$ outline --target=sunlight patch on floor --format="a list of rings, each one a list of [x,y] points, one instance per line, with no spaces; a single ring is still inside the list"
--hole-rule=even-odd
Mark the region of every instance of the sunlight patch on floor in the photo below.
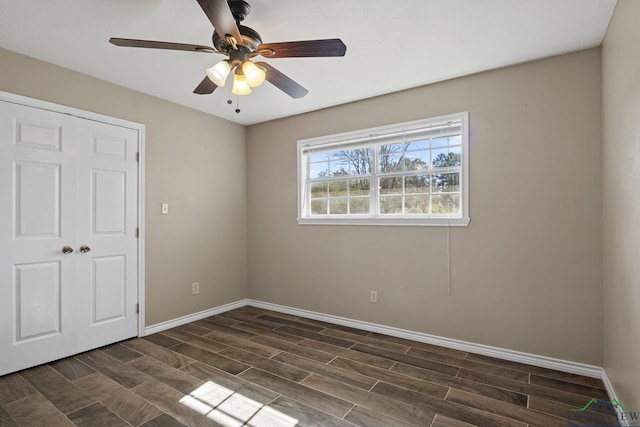
[[[180,402],[197,412],[226,427],[239,427],[244,425],[254,427],[294,427],[299,420],[258,402],[239,393],[222,386],[211,381],[207,381],[188,395],[183,397]]]

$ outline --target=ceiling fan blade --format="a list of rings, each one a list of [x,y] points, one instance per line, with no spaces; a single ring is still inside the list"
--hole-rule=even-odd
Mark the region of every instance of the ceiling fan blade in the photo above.
[[[260,54],[268,58],[305,57],[333,57],[344,56],[346,52],[346,45],[339,39],[323,39],[319,40],[298,41],[290,42],[268,43],[259,45],[257,49]]]
[[[180,43],[155,41],[134,39],[114,38],[110,38],[109,42],[117,46],[160,49],[177,50],[200,52],[217,53],[217,51],[212,47],[201,45],[186,44]]]
[[[290,96],[295,99],[301,98],[308,94],[308,90],[300,85],[284,74],[267,63],[263,62],[256,62],[256,64],[266,70],[266,80]]]
[[[198,86],[194,89],[193,93],[196,94],[202,95],[209,94],[213,93],[217,88],[218,86],[214,83],[206,76],[205,77]]]
[[[198,2],[212,24],[216,32],[221,38],[226,39],[227,35],[230,35],[234,37],[239,44],[242,40],[242,37],[237,26],[234,18],[226,0],[198,0]]]

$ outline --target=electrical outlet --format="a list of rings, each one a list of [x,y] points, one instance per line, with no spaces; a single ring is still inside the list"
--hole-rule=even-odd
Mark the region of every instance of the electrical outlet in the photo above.
[[[200,293],[200,283],[198,282],[193,282],[192,285],[192,295],[196,295]]]
[[[377,291],[373,290],[371,290],[370,293],[370,302],[373,303],[377,303],[378,298]]]

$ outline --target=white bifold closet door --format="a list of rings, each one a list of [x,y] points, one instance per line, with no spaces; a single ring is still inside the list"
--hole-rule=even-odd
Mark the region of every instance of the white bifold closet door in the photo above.
[[[136,231],[138,226],[138,134],[136,130],[31,107],[0,101],[0,375],[61,358],[137,335],[138,273],[139,263]]]

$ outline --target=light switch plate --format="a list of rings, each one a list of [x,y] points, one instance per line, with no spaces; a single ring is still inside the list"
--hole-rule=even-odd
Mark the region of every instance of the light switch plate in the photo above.
[[[161,206],[161,214],[166,215],[169,213],[169,207],[168,203],[162,203]]]

